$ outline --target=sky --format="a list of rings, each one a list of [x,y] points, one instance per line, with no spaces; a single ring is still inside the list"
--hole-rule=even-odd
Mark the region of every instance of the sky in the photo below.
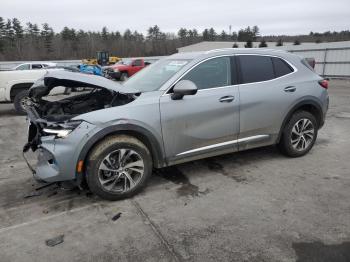
[[[239,1],[229,0],[140,0],[100,0],[96,1],[86,0],[0,0],[0,16],[6,19],[16,17],[23,23],[30,22],[40,24],[47,22],[56,32],[61,31],[65,25],[71,28],[95,31],[100,31],[104,25],[111,31],[123,31],[127,28],[145,33],[149,27],[157,24],[163,32],[171,32],[176,33],[180,27],[195,28],[200,32],[205,28],[213,27],[218,33],[224,30],[228,32],[231,24],[233,32],[248,26],[258,25],[262,35],[283,34],[295,35],[300,34],[307,34],[311,31],[316,32],[350,30],[350,0],[291,0],[287,1],[281,0],[243,0]]]

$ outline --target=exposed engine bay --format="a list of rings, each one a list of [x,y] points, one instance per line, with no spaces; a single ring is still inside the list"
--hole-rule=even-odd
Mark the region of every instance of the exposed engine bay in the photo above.
[[[37,101],[33,99],[33,104],[40,117],[50,122],[59,122],[68,120],[81,114],[106,108],[118,106],[126,104],[134,100],[134,95],[117,93],[117,92],[110,90],[98,88],[75,88],[71,90],[65,91],[67,95],[59,94],[42,98]]]

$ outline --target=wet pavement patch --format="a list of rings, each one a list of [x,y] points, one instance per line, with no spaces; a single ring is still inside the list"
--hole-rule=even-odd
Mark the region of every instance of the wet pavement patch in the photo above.
[[[168,167],[162,169],[157,172],[156,171],[156,175],[174,183],[174,184],[181,185],[177,190],[178,197],[179,196],[198,196],[206,194],[210,191],[207,189],[203,191],[200,191],[198,186],[195,185],[191,183],[187,176],[176,167]]]
[[[350,242],[344,242],[340,244],[334,245],[326,245],[321,242],[314,242],[308,243],[293,243],[292,246],[296,254],[297,258],[296,262],[350,262]]]
[[[244,176],[240,175],[236,175],[228,173],[220,163],[213,161],[208,161],[207,164],[209,170],[220,173],[221,174],[230,178],[231,178],[237,182],[244,182],[248,179]]]
[[[64,235],[59,235],[59,236],[49,239],[48,239],[45,241],[47,246],[53,247],[64,242]]]

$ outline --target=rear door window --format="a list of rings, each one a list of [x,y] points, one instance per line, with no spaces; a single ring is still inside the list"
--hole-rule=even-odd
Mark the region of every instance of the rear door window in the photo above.
[[[32,69],[42,69],[42,65],[40,64],[32,64]]]
[[[241,55],[237,57],[239,58],[241,73],[242,79],[242,83],[248,83],[259,82],[273,79],[275,77],[273,65],[271,58],[271,57],[267,56],[247,55]]]
[[[276,78],[281,76],[286,75],[294,71],[292,67],[283,60],[279,58],[275,57],[270,58],[272,59],[273,64],[275,72]]]
[[[189,80],[195,83],[198,89],[207,89],[216,87],[220,87],[227,86],[231,85],[231,74],[230,57],[217,57],[219,58],[214,58],[206,61],[200,64],[195,67],[181,79],[183,80]]]

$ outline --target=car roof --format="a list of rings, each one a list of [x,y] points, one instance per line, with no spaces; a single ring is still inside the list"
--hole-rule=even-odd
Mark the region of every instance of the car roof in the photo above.
[[[191,59],[207,58],[222,55],[247,54],[251,54],[268,55],[282,56],[282,57],[291,55],[292,56],[294,55],[293,54],[286,52],[288,51],[281,50],[262,48],[226,48],[224,49],[217,49],[206,51],[189,52],[177,53],[168,57],[168,59],[188,59],[193,60]]]

